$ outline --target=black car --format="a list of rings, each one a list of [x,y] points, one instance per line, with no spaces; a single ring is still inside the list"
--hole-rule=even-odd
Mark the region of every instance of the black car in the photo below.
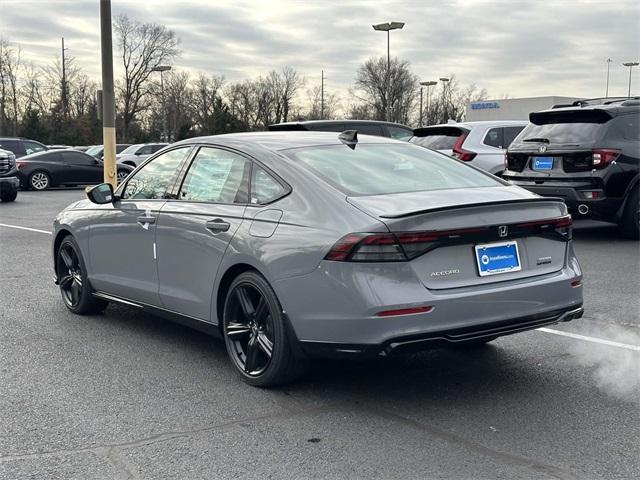
[[[15,156],[11,151],[0,149],[0,200],[3,202],[13,202],[17,197],[19,182],[17,176],[17,172]]]
[[[413,130],[405,125],[390,122],[367,120],[316,120],[312,121],[290,122],[268,125],[269,131],[317,131],[340,132],[348,130],[356,130],[361,134],[380,136],[393,138],[401,140],[409,140],[413,134]]]
[[[43,190],[51,187],[64,185],[69,186],[103,183],[103,162],[88,154],[71,149],[68,150],[56,150],[32,154],[17,161],[18,173],[21,187],[37,190]],[[123,181],[134,168],[127,165],[117,165],[117,174],[118,182]]]
[[[640,212],[639,197],[640,145],[640,99],[627,99],[596,104],[587,100],[570,105],[530,114],[530,123],[511,144],[507,152],[504,179],[541,195],[563,198],[575,218],[588,217],[617,223],[625,236],[638,239],[639,233]]]
[[[12,151],[17,159],[18,158],[35,153],[50,150],[47,146],[37,141],[18,137],[0,137],[0,149]]]

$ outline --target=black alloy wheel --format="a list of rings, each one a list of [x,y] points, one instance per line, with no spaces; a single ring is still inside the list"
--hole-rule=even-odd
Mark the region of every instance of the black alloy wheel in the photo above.
[[[238,276],[230,286],[224,306],[223,333],[228,354],[236,370],[246,382],[254,386],[267,387],[290,381],[300,373],[302,362],[297,359],[291,347],[281,307],[273,290],[265,279],[256,272],[245,272]]]
[[[61,243],[56,256],[56,270],[58,278],[58,283],[62,297],[66,307],[71,311],[78,314],[93,313],[104,310],[107,304],[105,301],[97,299],[93,297],[87,277],[85,266],[78,246],[75,241],[71,236],[67,236]]]

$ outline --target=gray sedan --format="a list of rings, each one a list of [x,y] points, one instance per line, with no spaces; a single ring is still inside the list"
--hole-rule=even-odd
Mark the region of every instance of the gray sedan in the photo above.
[[[255,386],[270,386],[292,380],[303,371],[307,358],[315,356],[355,357],[384,355],[441,344],[476,345],[509,334],[582,316],[582,274],[571,244],[571,219],[561,199],[543,198],[437,152],[403,142],[354,133],[268,132],[195,138],[176,143],[142,163],[115,191],[106,183],[89,190],[88,199],[73,204],[56,216],[53,240],[54,268],[64,303],[75,314],[99,313],[111,302],[145,310],[223,337],[233,366],[244,380]]]

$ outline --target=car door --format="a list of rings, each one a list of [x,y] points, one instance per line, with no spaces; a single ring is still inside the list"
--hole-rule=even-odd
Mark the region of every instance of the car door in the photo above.
[[[94,157],[83,153],[70,150],[63,150],[61,153],[64,165],[63,169],[65,181],[59,181],[61,183],[80,184],[78,185],[101,183],[103,179],[103,165]]]
[[[158,281],[155,238],[158,215],[175,183],[183,162],[190,154],[192,146],[184,146],[167,151],[153,159],[132,176],[128,178],[116,192],[119,197],[114,203],[101,206],[102,212],[91,225],[89,238],[90,280],[94,289],[123,298],[154,306],[161,306],[158,293]]]
[[[161,209],[156,235],[160,297],[164,307],[170,310],[209,322],[212,316],[210,311],[212,290],[217,271],[229,243],[242,222],[248,198],[248,181],[251,161],[240,154],[230,150],[208,146],[201,146],[195,155],[188,169],[175,199],[169,199]]]

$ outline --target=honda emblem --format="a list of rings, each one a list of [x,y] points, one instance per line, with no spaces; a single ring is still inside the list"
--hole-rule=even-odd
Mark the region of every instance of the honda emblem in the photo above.
[[[503,238],[507,236],[508,234],[508,226],[504,225],[505,226],[499,226],[498,229],[498,233],[500,238]]]
[[[545,145],[543,145],[539,147],[538,151],[541,153],[545,153],[547,150],[547,146]]]

